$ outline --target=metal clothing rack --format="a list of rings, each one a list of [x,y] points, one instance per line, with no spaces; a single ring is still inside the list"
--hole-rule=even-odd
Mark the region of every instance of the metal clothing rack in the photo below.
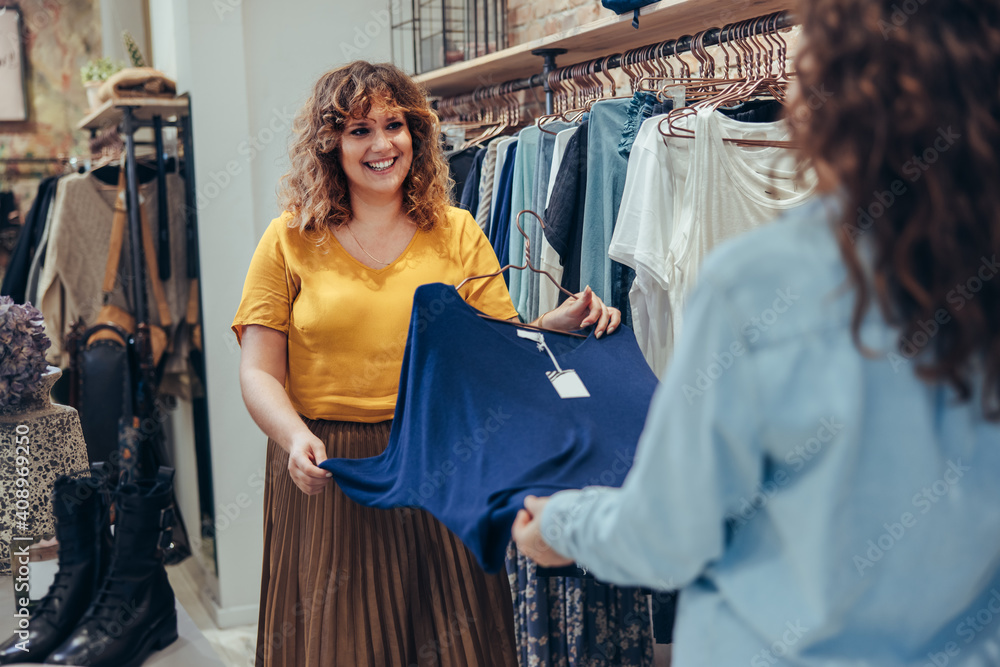
[[[108,101],[81,121],[77,128],[90,130],[92,140],[100,130],[115,126],[124,137],[125,152],[126,205],[129,234],[131,239],[129,260],[132,271],[131,294],[136,326],[134,337],[138,377],[133,377],[131,390],[134,421],[141,423],[150,418],[156,419],[155,390],[156,385],[150,328],[150,312],[147,300],[140,211],[139,186],[136,158],[136,131],[145,128],[152,129],[156,148],[157,190],[161,205],[157,207],[158,219],[157,227],[159,280],[170,279],[171,265],[169,259],[170,238],[169,213],[166,203],[166,159],[164,154],[163,127],[176,127],[183,141],[184,158],[187,261],[187,278],[197,279],[199,274],[199,252],[197,238],[197,211],[195,203],[194,153],[189,100],[185,97],[174,98],[121,98]],[[138,438],[135,460],[141,475],[155,475],[156,469],[148,470],[154,458],[149,450],[151,438]],[[201,318],[199,303],[199,323]]]
[[[541,73],[526,77],[505,82],[497,86],[507,92],[514,92],[540,86],[544,88],[546,99],[546,114],[553,113],[553,93],[549,85],[549,74],[556,70],[556,57],[568,52],[565,48],[542,48],[530,52],[543,58],[543,68]],[[685,35],[675,39],[637,47],[633,50],[650,49],[652,57],[662,57],[691,51],[696,39],[691,35]],[[758,36],[766,30],[781,30],[795,26],[799,23],[790,11],[781,11],[774,22],[761,22],[756,25],[753,34]],[[722,28],[712,28],[706,32],[701,43],[705,47],[718,45],[723,38],[727,39],[731,37],[732,26],[728,25]],[[595,60],[606,69],[619,68],[621,65],[622,53],[616,53]],[[580,62],[573,67],[584,64]]]
[[[137,131],[147,128],[152,130],[156,154],[158,205],[158,279],[167,280],[171,276],[169,213],[167,204],[166,159],[164,152],[163,128],[176,127],[182,142],[184,159],[185,205],[186,275],[190,280],[198,280],[200,271],[195,186],[193,135],[189,99],[185,96],[173,98],[120,98],[107,101],[78,123],[78,129],[89,130],[93,141],[99,131],[116,127],[125,140],[125,202],[130,239],[131,293],[135,329],[130,359],[130,409],[131,424],[119,432],[118,453],[121,457],[122,479],[155,477],[159,465],[168,461],[162,415],[158,415],[156,373],[153,357],[149,305],[147,301],[140,208],[138,171],[136,159]],[[193,403],[201,527],[203,538],[206,509],[214,506],[206,398],[196,398]],[[174,499],[174,543],[169,546],[167,558],[177,562],[191,552],[186,530],[177,503]],[[204,382],[205,368],[203,353],[195,347],[190,358],[195,374]],[[203,321],[201,298],[198,293],[198,325]]]

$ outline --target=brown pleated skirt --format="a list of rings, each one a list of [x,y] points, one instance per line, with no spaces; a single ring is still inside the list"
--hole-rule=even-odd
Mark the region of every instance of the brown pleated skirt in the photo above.
[[[364,507],[351,500],[333,483],[322,493],[309,497],[297,488],[287,472],[288,454],[273,441],[268,440],[264,505],[264,550],[256,660],[257,667],[431,667],[516,667],[512,600],[506,575],[486,575],[464,545],[434,517],[419,509],[382,510]],[[325,442],[328,457],[359,458],[379,455],[388,443],[391,421],[375,424],[305,420],[312,432]]]

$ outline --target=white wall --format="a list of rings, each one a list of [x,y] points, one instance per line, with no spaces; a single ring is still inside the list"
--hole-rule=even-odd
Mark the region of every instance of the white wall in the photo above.
[[[283,3],[233,0],[150,0],[154,65],[177,77],[178,91],[191,93],[202,273],[202,290],[217,528],[218,588],[213,593],[217,623],[223,627],[256,621],[261,563],[265,439],[247,414],[238,388],[238,348],[229,327],[240,298],[246,269],[257,242],[270,220],[278,214],[275,193],[278,180],[287,167],[287,149],[292,119],[320,73],[356,58],[380,61],[390,60],[389,0],[362,3],[322,0],[287,0]]]
[[[130,65],[130,59],[122,38],[122,31],[129,30],[148,66],[151,56],[147,28],[149,24],[146,2],[142,0],[99,0],[101,14],[103,55]]]
[[[356,59],[387,62],[390,58],[389,0],[365,2],[291,0],[287,2],[255,2],[252,11],[244,13],[246,43],[253,46],[247,52],[247,83],[251,130],[254,144],[243,147],[246,152],[254,151],[253,185],[257,230],[261,235],[269,221],[281,213],[276,202],[276,189],[279,179],[288,169],[287,149],[293,115],[306,100],[319,76],[328,70]]]

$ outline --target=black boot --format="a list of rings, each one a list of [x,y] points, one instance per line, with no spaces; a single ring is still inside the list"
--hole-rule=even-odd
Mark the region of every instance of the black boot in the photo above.
[[[174,595],[163,564],[161,548],[169,542],[173,515],[171,505],[173,469],[161,467],[155,479],[144,479],[121,486],[115,494],[116,521],[111,565],[93,601],[72,633],[49,657],[45,664],[77,665],[87,667],[139,667],[150,652],[166,647],[178,637]]]
[[[93,464],[90,478],[59,477],[54,484],[53,503],[56,536],[58,541],[58,571],[47,593],[38,603],[31,615],[26,629],[0,645],[0,665],[19,663],[42,663],[71,633],[90,604],[106,572],[110,556],[111,535],[108,524],[109,467],[104,463]]]

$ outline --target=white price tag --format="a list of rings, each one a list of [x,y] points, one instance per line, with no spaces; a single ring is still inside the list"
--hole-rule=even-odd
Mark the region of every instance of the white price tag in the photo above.
[[[547,371],[546,375],[561,398],[565,399],[590,397],[589,392],[576,371],[571,369],[563,370],[547,345],[541,332],[518,329],[518,336],[536,342],[539,351],[547,353],[555,367],[555,371]]]

